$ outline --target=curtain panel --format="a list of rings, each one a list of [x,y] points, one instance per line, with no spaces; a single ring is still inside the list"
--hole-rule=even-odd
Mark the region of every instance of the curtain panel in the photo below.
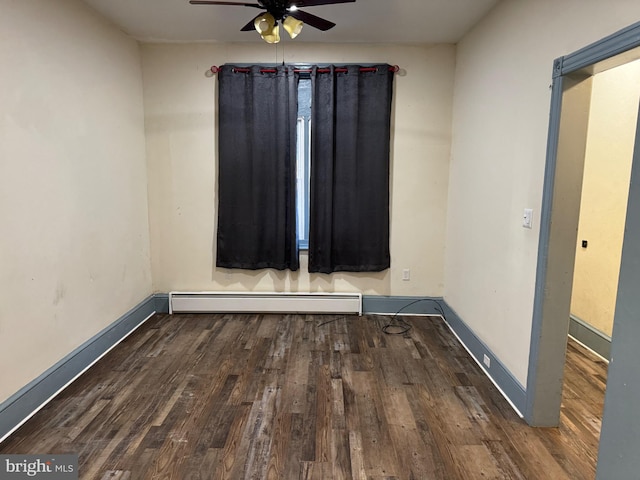
[[[232,65],[224,65],[218,72],[218,100],[219,104],[218,127],[218,208],[216,265],[223,268],[297,270],[299,266],[296,236],[295,159],[297,101],[297,75],[291,66],[280,66],[272,68],[273,73],[261,71],[261,67],[256,66],[238,71]]]
[[[309,271],[323,273],[342,271],[382,271],[390,267],[389,234],[389,186],[390,122],[394,74],[389,65],[377,65],[375,71],[361,70],[360,65],[346,66],[346,72],[336,72],[332,65],[330,73],[319,73],[316,66],[312,72],[312,108],[311,203],[309,241]]]

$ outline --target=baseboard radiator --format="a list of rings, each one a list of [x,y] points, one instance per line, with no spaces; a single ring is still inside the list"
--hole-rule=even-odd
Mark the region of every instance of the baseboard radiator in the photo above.
[[[288,313],[321,314],[353,314],[362,315],[362,294],[358,293],[292,293],[240,292],[171,292],[169,296],[169,313]]]

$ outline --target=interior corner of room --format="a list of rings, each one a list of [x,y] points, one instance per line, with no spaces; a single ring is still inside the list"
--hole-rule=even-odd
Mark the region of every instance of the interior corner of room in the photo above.
[[[0,5],[2,84],[0,91],[0,284],[4,293],[0,308],[0,438],[11,432],[41,405],[19,400],[27,395],[44,402],[83,372],[155,312],[169,312],[169,292],[204,292],[357,293],[363,296],[364,313],[394,313],[421,298],[441,302],[449,326],[513,406],[533,425],[557,419],[567,332],[603,356],[618,355],[619,364],[628,360],[637,331],[627,320],[636,310],[630,285],[637,277],[623,262],[636,254],[624,235],[634,209],[636,184],[631,169],[640,94],[638,61],[596,73],[583,70],[551,77],[555,59],[579,62],[582,49],[617,32],[623,40],[637,34],[640,4],[626,3],[611,8],[603,3],[573,0],[529,2],[500,1],[457,40],[443,43],[332,43],[291,40],[276,53],[276,63],[359,64],[389,63],[403,67],[395,80],[391,118],[390,181],[390,269],[373,273],[309,274],[307,252],[300,253],[300,271],[240,270],[216,267],[217,131],[217,79],[208,74],[211,64],[274,64],[274,46],[246,42],[180,43],[135,39],[82,0],[34,0]],[[548,171],[549,132],[563,123],[549,125],[549,113],[575,85],[574,97],[589,98],[591,117],[571,124],[577,135],[588,134],[579,162],[585,172]],[[615,460],[613,447],[622,438],[631,450],[639,444],[610,406],[610,427],[603,426],[602,465],[597,478],[608,479],[608,472],[636,471],[640,459]],[[578,235],[551,229],[552,203],[563,195],[552,187],[571,173],[570,211]],[[554,291],[541,275],[553,276],[554,265],[545,265],[545,250],[558,234],[572,257],[554,266],[570,273]],[[546,312],[566,311],[567,315],[556,319],[554,346],[545,351]],[[551,391],[557,408],[541,422],[534,403]],[[557,378],[538,379],[548,350]],[[440,314],[426,302],[408,311],[417,314]],[[622,385],[633,373],[621,366],[614,385]],[[622,397],[610,385],[606,402],[617,406]],[[522,227],[522,210],[532,209],[532,229]]]

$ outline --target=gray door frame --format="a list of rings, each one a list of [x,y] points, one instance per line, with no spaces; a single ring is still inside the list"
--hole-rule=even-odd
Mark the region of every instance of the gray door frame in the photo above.
[[[623,243],[622,255],[614,320],[613,338],[601,432],[596,478],[604,480],[637,478],[640,471],[640,417],[637,413],[637,402],[640,397],[640,370],[638,366],[638,339],[640,339],[640,136],[640,112],[636,129],[635,144]]]
[[[554,61],[551,106],[541,216],[541,222],[526,395],[525,419],[531,426],[557,426],[559,422],[563,376],[570,309],[571,287],[575,257],[577,226],[584,157],[580,158],[580,148],[585,148],[560,134],[567,129],[585,129],[589,109],[562,108],[568,105],[589,105],[591,76],[637,58],[636,48],[640,46],[640,21],[582,49]],[[612,355],[615,355],[616,333],[615,328],[612,343]]]

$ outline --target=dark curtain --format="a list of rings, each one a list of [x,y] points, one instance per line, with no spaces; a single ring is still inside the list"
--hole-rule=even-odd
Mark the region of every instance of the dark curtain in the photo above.
[[[388,65],[378,65],[374,71],[364,71],[358,66],[346,66],[346,72],[336,72],[336,67],[331,67],[331,73],[320,73],[316,67],[312,73],[312,136],[310,238],[309,245],[309,272],[329,273],[339,271],[381,271],[390,267],[389,238],[389,171],[390,123],[393,77]]]
[[[295,175],[295,150],[297,103],[297,77],[290,66],[268,67],[273,73],[265,72],[264,67],[254,66],[243,72],[232,66],[224,65],[218,73],[219,130],[218,183],[218,221],[216,266],[228,268],[253,269],[269,268],[297,270],[299,266],[296,236]]]

